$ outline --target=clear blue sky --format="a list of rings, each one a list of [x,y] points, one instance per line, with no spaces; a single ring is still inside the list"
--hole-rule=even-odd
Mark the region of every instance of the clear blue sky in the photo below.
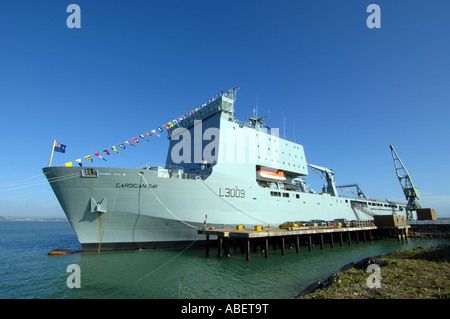
[[[53,138],[67,146],[67,153],[55,153],[52,164],[59,165],[98,152],[164,124],[201,104],[218,92],[240,84],[235,116],[243,120],[250,114],[257,101],[260,115],[270,110],[269,127],[278,127],[283,135],[283,116],[286,123],[286,137],[303,144],[308,162],[335,169],[337,184],[358,183],[369,197],[405,201],[395,172],[388,144],[393,144],[422,193],[421,204],[426,207],[435,207],[439,217],[450,216],[449,162],[450,110],[450,0],[419,1],[345,0],[338,1],[288,0],[276,1],[218,1],[196,0],[162,1],[2,0],[0,4],[0,103],[1,109],[0,186],[39,175],[49,159]],[[64,216],[53,193],[42,176],[30,181],[45,181],[39,185],[19,183],[16,187],[0,187],[0,216]],[[150,137],[151,142],[142,142],[134,149],[127,148],[121,155],[111,154],[106,162],[94,157],[94,164],[100,166],[133,167],[147,161],[164,163],[168,142],[165,138]],[[81,7],[81,29],[68,29],[66,7],[73,2]],[[373,2],[381,7],[381,29],[368,29],[366,7]],[[313,183],[319,191],[322,180],[312,174]]]

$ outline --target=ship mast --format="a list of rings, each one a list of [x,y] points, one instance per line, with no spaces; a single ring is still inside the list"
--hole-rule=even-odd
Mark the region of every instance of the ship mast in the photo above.
[[[247,119],[251,121],[250,125],[256,129],[254,130],[258,130],[260,129],[260,125],[264,126],[264,119],[270,117],[267,115],[268,116],[263,116],[259,118],[258,119],[257,112],[257,108],[253,108],[253,116],[251,117],[247,117]]]

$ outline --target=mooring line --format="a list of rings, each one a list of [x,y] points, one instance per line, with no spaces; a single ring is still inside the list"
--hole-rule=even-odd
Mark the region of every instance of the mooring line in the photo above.
[[[159,203],[164,207],[166,211],[176,218],[177,220],[186,225],[195,229],[200,229],[200,227],[195,226],[185,221],[184,221],[176,215],[169,209],[164,205],[164,204],[153,191],[151,188],[149,188],[152,193]],[[149,185],[144,176],[142,174],[141,176],[147,185]]]
[[[200,234],[197,238],[180,252],[176,255],[150,272],[133,282],[131,285],[135,284],[143,280],[151,275],[156,272],[160,270],[164,267],[166,266],[180,256],[197,242],[203,235],[204,234]],[[109,298],[114,295],[118,294],[121,291],[117,291],[113,293],[105,297],[105,298]]]
[[[3,185],[1,189],[0,187],[0,192],[13,190],[25,188],[42,185],[47,183],[49,184],[77,177],[79,176],[79,172],[74,174],[70,174],[59,177],[50,178],[47,180],[40,180],[21,183],[10,184],[8,185]],[[9,187],[8,189],[8,186],[14,186],[17,185],[22,185],[24,186]]]

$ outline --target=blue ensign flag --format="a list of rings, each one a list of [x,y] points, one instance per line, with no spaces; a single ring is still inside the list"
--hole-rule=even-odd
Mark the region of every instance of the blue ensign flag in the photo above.
[[[65,153],[66,145],[65,145],[55,142],[54,149],[54,151],[58,152]]]

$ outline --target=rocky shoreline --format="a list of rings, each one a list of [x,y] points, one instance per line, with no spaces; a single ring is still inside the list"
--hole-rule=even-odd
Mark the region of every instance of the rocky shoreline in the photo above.
[[[299,299],[450,299],[450,245],[429,248],[421,246],[413,249],[392,252],[385,255],[369,257],[355,263],[347,264],[337,273],[330,276],[325,280],[311,284],[294,298]],[[373,272],[367,272],[369,265],[378,265],[380,277],[379,288],[369,288],[368,278]]]

